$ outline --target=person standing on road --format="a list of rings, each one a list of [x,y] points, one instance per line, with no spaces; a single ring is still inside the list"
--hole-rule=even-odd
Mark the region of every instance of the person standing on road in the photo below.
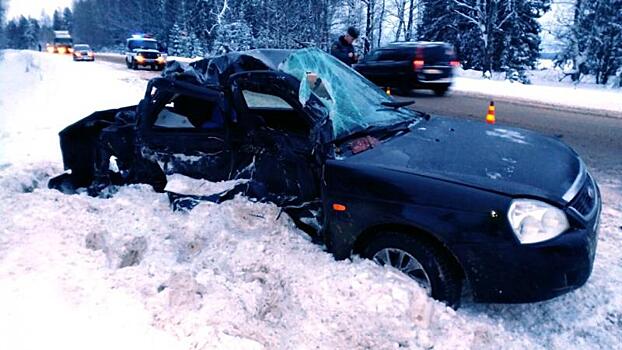
[[[353,64],[358,62],[358,57],[355,52],[354,48],[352,44],[359,36],[359,30],[352,26],[347,29],[346,34],[342,35],[335,41],[331,47],[331,55],[337,58],[341,61],[351,67]]]

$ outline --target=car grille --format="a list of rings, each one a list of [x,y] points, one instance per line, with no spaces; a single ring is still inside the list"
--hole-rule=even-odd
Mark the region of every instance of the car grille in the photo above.
[[[585,217],[589,215],[595,207],[597,199],[597,191],[596,186],[591,176],[588,175],[584,184],[570,204],[570,207],[574,208],[578,213]]]
[[[147,59],[154,59],[158,58],[158,54],[156,53],[149,52],[145,52],[140,54]]]

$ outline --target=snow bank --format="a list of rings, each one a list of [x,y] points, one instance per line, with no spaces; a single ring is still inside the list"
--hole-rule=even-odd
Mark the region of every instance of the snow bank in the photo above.
[[[40,159],[27,160],[20,152],[3,153],[4,165],[0,167],[0,305],[0,349],[311,349],[393,349],[397,348],[472,349],[618,348],[622,333],[622,259],[618,253],[622,240],[622,184],[619,179],[597,177],[606,196],[594,273],[586,286],[575,292],[548,302],[524,305],[478,305],[466,303],[457,313],[428,298],[414,282],[394,271],[360,259],[336,261],[316,245],[273,205],[253,203],[240,198],[218,205],[204,202],[188,213],[172,212],[167,197],[144,186],[121,186],[109,200],[81,195],[69,196],[44,188],[50,176],[61,171],[60,156],[53,152],[46,153],[33,146]],[[7,127],[2,129],[12,143],[42,133],[35,145],[46,150],[57,143],[35,128],[28,129],[18,120],[48,109],[44,103],[20,104],[20,108],[3,103],[0,107],[0,121]],[[0,85],[4,89],[7,79],[24,94],[11,93],[20,102],[34,90],[39,98],[54,90],[57,99],[66,100],[75,93],[72,85],[40,83],[36,69],[18,79],[0,74]],[[19,67],[29,56],[62,77],[75,67],[56,56],[9,52],[6,64]],[[107,67],[106,85],[119,88],[107,103],[122,104],[137,86],[122,72]],[[172,178],[180,188],[198,188],[211,191],[227,184],[203,184],[178,176]],[[62,111],[48,110],[50,133],[55,133],[67,122]],[[108,88],[94,88],[93,93],[104,97]]]
[[[142,96],[147,82],[139,78],[131,72],[112,71],[108,66],[86,62],[73,62],[70,57],[37,52],[6,50],[0,65],[0,108],[3,114],[0,118],[0,167],[10,159],[14,162],[26,162],[42,160],[61,160],[58,142],[58,132],[64,127],[88,115],[94,111],[136,104]]]
[[[481,96],[519,102],[536,104],[540,106],[547,106],[599,112],[609,116],[622,118],[622,89],[609,89],[599,86],[574,85],[570,83],[557,83],[558,73],[553,69],[545,69],[538,71],[532,71],[532,85],[526,85],[519,83],[513,83],[504,79],[503,74],[494,74],[493,80],[483,79],[480,72],[459,70],[452,87],[453,91],[461,94]]]

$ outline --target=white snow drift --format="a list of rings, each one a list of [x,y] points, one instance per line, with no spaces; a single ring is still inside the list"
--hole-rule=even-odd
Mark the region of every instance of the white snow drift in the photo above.
[[[594,272],[587,285],[575,292],[548,302],[524,305],[479,305],[466,303],[457,313],[428,298],[416,284],[398,273],[363,260],[337,261],[308,239],[277,207],[238,198],[220,205],[204,203],[188,213],[172,212],[166,196],[146,186],[122,186],[109,200],[79,195],[68,196],[46,188],[47,179],[62,170],[56,131],[95,110],[137,103],[145,84],[128,73],[102,64],[73,64],[69,58],[36,53],[8,51],[0,65],[0,310],[0,349],[377,349],[416,348],[453,349],[619,348],[622,335],[622,262],[618,249],[622,243],[622,184],[619,179],[599,178],[606,200]],[[179,176],[170,178],[176,188],[199,188],[207,193],[228,185],[202,183]]]

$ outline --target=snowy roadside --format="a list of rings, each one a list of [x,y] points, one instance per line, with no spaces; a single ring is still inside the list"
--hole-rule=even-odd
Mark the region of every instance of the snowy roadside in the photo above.
[[[553,83],[545,80],[552,77],[542,77],[533,84],[529,85],[503,80],[491,80],[475,77],[478,72],[460,70],[451,89],[454,94],[466,95],[487,98],[541,107],[546,107],[602,115],[611,117],[622,118],[622,89],[608,89],[597,86],[575,86],[569,83]],[[549,72],[541,72],[545,74],[552,74]]]
[[[336,261],[300,231],[273,205],[253,203],[241,198],[218,205],[203,203],[189,213],[171,212],[166,196],[146,186],[123,186],[109,200],[81,195],[68,196],[45,188],[48,178],[62,169],[57,133],[63,127],[95,110],[137,103],[146,82],[129,73],[103,65],[76,64],[66,57],[27,52],[8,51],[0,65],[0,295],[0,308],[4,314],[0,319],[0,349],[110,349],[114,348],[187,349],[393,349],[397,348],[474,349],[622,348],[622,259],[618,253],[622,240],[622,181],[597,174],[605,199],[597,256],[593,274],[587,285],[575,292],[548,302],[523,305],[464,305],[457,313],[424,296],[421,289],[404,276],[364,260]],[[202,184],[176,177],[176,185],[218,191],[220,184]],[[83,80],[92,80],[89,89],[79,90]],[[64,107],[67,100],[72,100],[73,109]]]
[[[132,72],[119,71],[112,75],[109,67],[88,62],[72,62],[71,57],[28,51],[23,52],[8,50],[4,52],[4,61],[0,61],[0,108],[3,114],[0,118],[0,167],[8,162],[50,160],[60,161],[60,148],[58,144],[58,132],[64,127],[86,116],[95,111],[136,104],[143,95],[147,82]]]

